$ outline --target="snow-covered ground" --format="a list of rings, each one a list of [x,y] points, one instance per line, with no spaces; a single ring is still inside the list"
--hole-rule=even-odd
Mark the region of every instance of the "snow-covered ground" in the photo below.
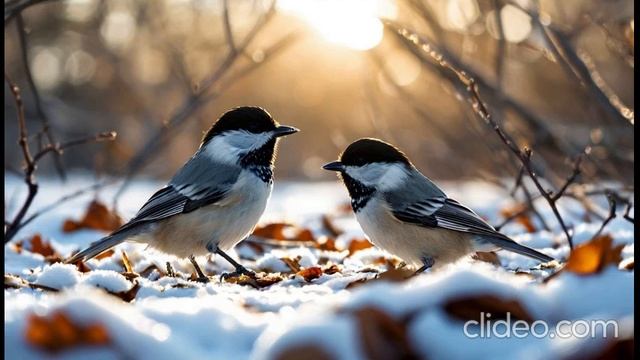
[[[330,235],[321,218],[328,213],[341,233],[336,239],[336,251],[307,246],[277,246],[243,243],[230,253],[249,268],[268,273],[281,273],[283,280],[261,288],[220,281],[219,274],[233,270],[222,258],[197,259],[211,279],[207,284],[189,280],[193,268],[187,259],[177,259],[137,244],[121,244],[112,256],[87,262],[86,273],[71,265],[52,263],[30,248],[29,239],[38,232],[63,258],[101,237],[105,233],[88,229],[65,234],[61,227],[66,219],[80,219],[94,194],[75,199],[43,215],[21,231],[5,249],[5,357],[12,359],[60,358],[69,359],[177,359],[261,359],[322,358],[339,359],[390,358],[401,354],[433,359],[457,359],[470,358],[509,359],[588,358],[598,356],[616,341],[633,338],[633,272],[622,268],[634,258],[633,225],[618,216],[605,229],[615,244],[624,244],[621,266],[610,266],[591,276],[564,271],[546,282],[542,281],[558,268],[542,268],[533,260],[505,252],[497,253],[501,266],[469,258],[403,281],[364,281],[388,270],[398,259],[371,247],[349,255],[349,242],[365,237],[351,213],[341,210],[347,202],[346,192],[338,182],[307,184],[276,181],[273,195],[261,223],[285,222],[311,229],[315,239]],[[509,197],[496,186],[478,183],[444,184],[448,194],[469,206],[496,225],[500,220],[499,210],[509,205]],[[516,320],[541,321],[534,330],[540,333],[546,323],[551,335],[538,337],[529,332],[523,337],[478,336],[481,327],[464,323],[480,310],[510,311]],[[528,233],[515,222],[502,229],[518,241],[564,261],[569,252],[561,230]],[[65,330],[58,329],[58,338],[49,341],[75,344],[57,352],[33,344],[47,343],[34,328],[34,319],[53,319],[61,312],[75,328],[95,335],[84,341],[64,339]],[[576,334],[564,339],[554,327],[562,321],[615,320],[618,339],[600,329],[591,338]],[[65,185],[53,180],[41,180],[41,189],[32,210],[50,204],[61,196],[91,184],[91,179],[76,175]],[[128,219],[161,184],[148,181],[136,181],[119,201],[119,212]],[[575,244],[589,241],[601,223],[580,223],[579,205],[569,202],[560,204],[575,227]],[[5,204],[8,215],[14,213],[25,191],[19,180],[5,175]],[[318,267],[325,270],[319,277],[308,280],[294,273],[282,258],[297,259],[301,268]],[[137,275],[123,274],[122,250],[126,253]],[[105,203],[110,203],[116,187],[107,187],[96,195]],[[539,204],[549,224],[557,224],[543,202]],[[107,333],[103,338],[88,330],[96,324]],[[165,276],[166,262],[170,262],[178,276]],[[23,240],[22,250],[14,244]]]

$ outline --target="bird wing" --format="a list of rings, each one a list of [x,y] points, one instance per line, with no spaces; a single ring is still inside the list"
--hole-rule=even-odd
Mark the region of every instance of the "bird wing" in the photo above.
[[[196,155],[189,160],[176,174],[172,179],[169,184],[158,191],[147,201],[133,218],[119,230],[140,224],[168,218],[176,215],[193,211],[204,206],[222,203],[224,199],[228,197],[231,189],[242,170],[238,167],[214,162],[208,158]]]
[[[402,221],[415,224],[426,227],[440,228],[479,235],[506,238],[506,236],[502,235],[470,209],[462,205],[455,200],[447,197],[430,197],[432,198],[420,199],[408,204],[406,207],[393,211],[394,216],[398,219]]]

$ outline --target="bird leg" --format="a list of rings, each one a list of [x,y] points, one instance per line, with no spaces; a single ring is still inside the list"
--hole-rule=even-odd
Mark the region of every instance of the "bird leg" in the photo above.
[[[189,259],[190,261],[194,267],[197,275],[196,281],[204,283],[208,283],[209,281],[208,277],[205,275],[196,261],[194,256],[190,254]]]
[[[216,246],[215,245],[215,249],[211,249],[208,245],[208,250],[213,253],[221,256],[231,264],[236,270],[232,273],[223,273],[221,276],[221,281],[229,277],[232,277],[240,275],[245,275],[255,280],[256,276],[254,272],[247,269],[242,265],[240,264],[227,254]]]
[[[435,262],[432,256],[425,256],[423,257],[422,258],[423,266],[418,269],[412,276],[416,276],[416,275],[420,274],[433,266]]]

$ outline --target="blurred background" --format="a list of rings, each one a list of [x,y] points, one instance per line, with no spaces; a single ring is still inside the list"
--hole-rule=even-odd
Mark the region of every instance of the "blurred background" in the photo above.
[[[40,142],[43,117],[48,121],[55,139],[62,142],[104,131],[117,131],[117,140],[74,148],[40,163],[39,174],[56,174],[56,161],[67,169],[83,169],[105,175],[167,178],[195,151],[203,133],[225,110],[240,105],[264,106],[279,122],[301,128],[302,132],[281,142],[276,172],[277,179],[327,180],[336,178],[319,167],[336,157],[349,143],[360,137],[379,137],[400,146],[426,175],[439,179],[469,179],[514,176],[518,169],[505,160],[508,152],[492,129],[475,117],[458,84],[435,61],[396,32],[400,28],[409,29],[434,46],[445,59],[475,77],[480,93],[496,120],[523,146],[530,146],[541,169],[566,176],[570,159],[589,146],[583,172],[587,178],[614,180],[633,185],[634,5],[632,0],[579,1],[491,0],[302,0],[160,0],[154,1],[98,0],[41,1],[5,0],[5,72],[21,87],[32,144]],[[22,155],[17,145],[16,103],[5,85],[5,170],[20,170]],[[29,67],[37,96],[30,89],[25,65]]]

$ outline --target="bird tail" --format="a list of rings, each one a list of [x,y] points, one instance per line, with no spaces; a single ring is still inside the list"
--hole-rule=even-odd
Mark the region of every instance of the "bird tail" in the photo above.
[[[129,231],[123,231],[121,232],[116,232],[97,241],[93,243],[86,249],[77,253],[70,258],[65,261],[66,264],[72,264],[77,262],[81,260],[84,261],[88,260],[113,247],[125,241],[127,237],[131,235]]]
[[[505,250],[517,253],[521,255],[529,257],[538,260],[542,262],[549,262],[555,260],[554,258],[540,252],[529,247],[519,244],[506,236],[502,237],[483,236],[482,240],[486,241]]]

